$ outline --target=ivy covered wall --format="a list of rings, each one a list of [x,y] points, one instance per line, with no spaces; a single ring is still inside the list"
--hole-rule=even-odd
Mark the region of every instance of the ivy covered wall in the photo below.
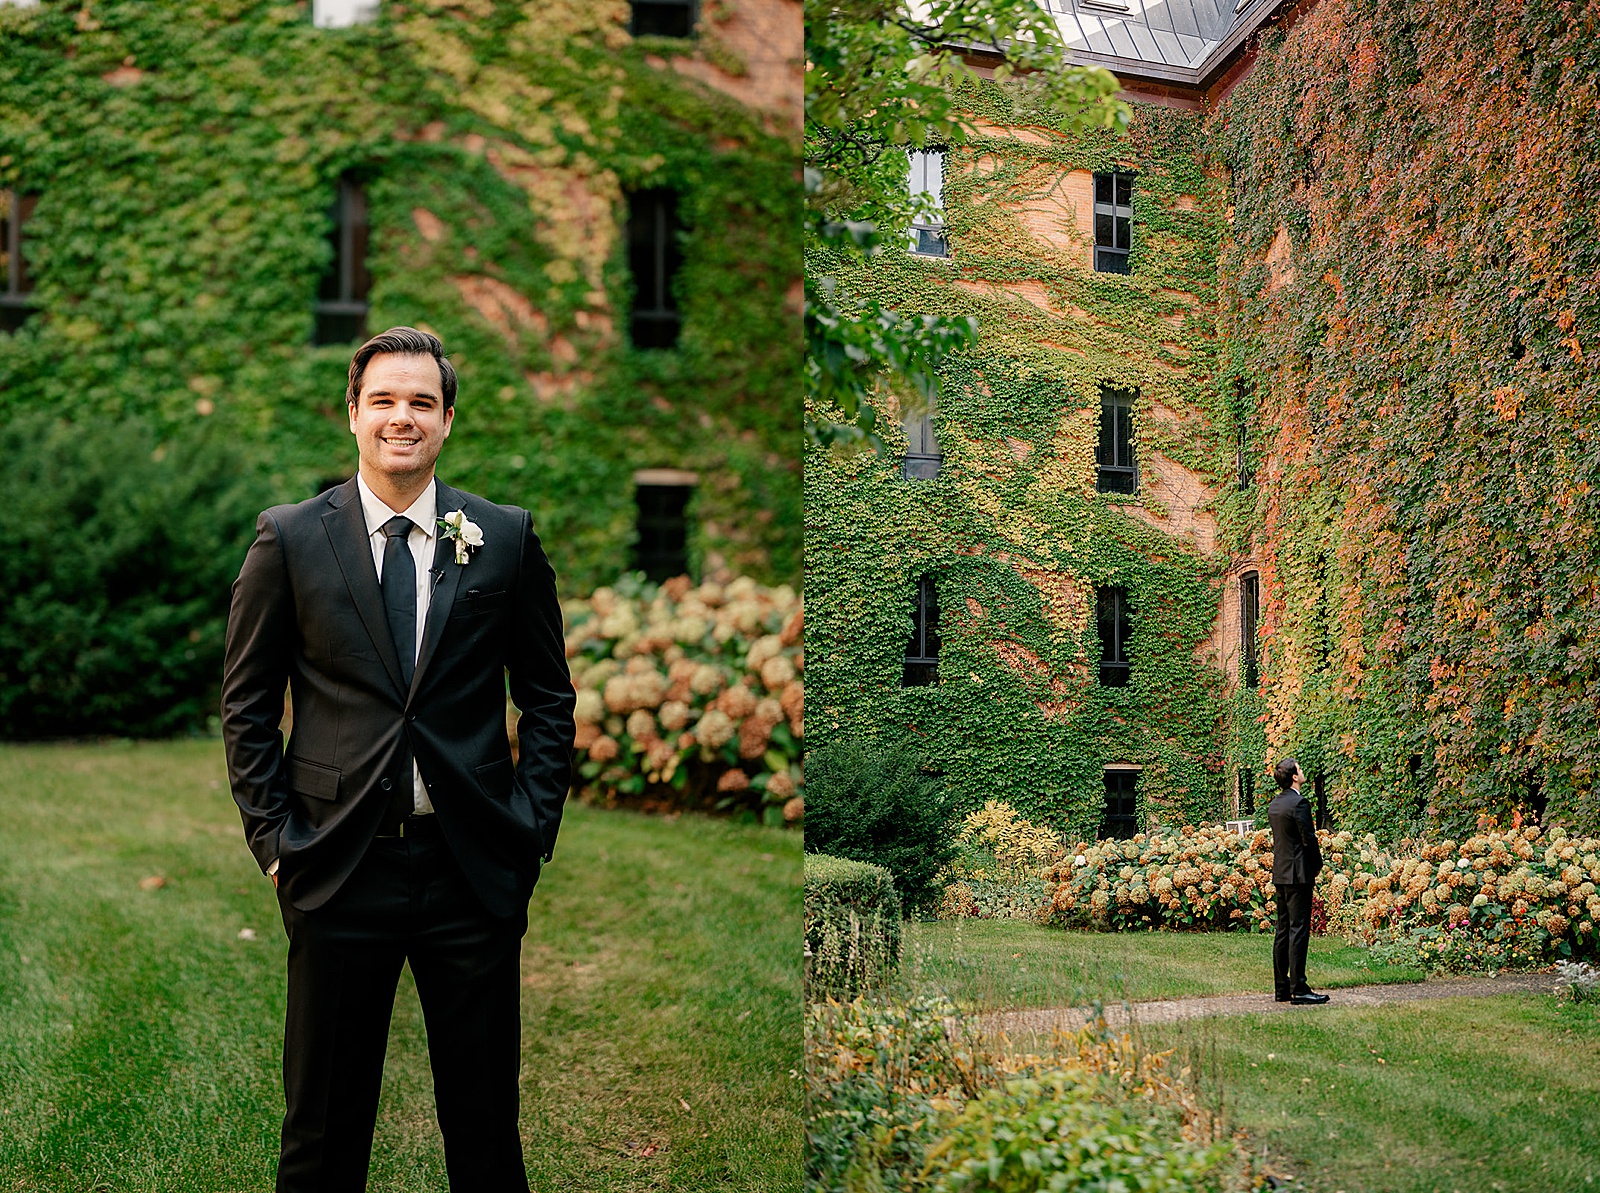
[[[1275,749],[1315,752],[1328,773],[1331,805],[1347,827],[1394,832],[1425,822],[1456,832],[1485,812],[1506,819],[1519,804],[1590,832],[1600,820],[1594,785],[1600,774],[1600,390],[1592,360],[1600,333],[1600,90],[1597,10],[1538,0],[1471,0],[1448,11],[1412,0],[1321,0],[1286,33],[1264,36],[1252,70],[1211,116],[1208,131],[1218,163],[1231,174],[1232,229],[1220,262],[1218,317],[1228,371],[1242,378],[1261,482],[1248,500],[1225,507],[1224,534],[1233,551],[1252,547],[1262,563],[1265,731]]]
[[[789,403],[797,381],[798,202],[795,173],[799,63],[784,59],[784,32],[798,58],[799,6],[792,0],[703,4],[695,39],[630,38],[622,0],[462,0],[449,4],[383,2],[375,25],[314,29],[309,4],[254,0],[149,3],[91,1],[0,9],[0,186],[39,196],[24,234],[38,312],[14,334],[0,336],[0,417],[50,410],[89,433],[132,416],[164,442],[204,436],[230,445],[241,472],[260,472],[263,501],[299,500],[354,468],[342,397],[350,346],[311,347],[312,304],[331,255],[328,215],[341,173],[362,177],[370,205],[371,329],[421,323],[441,335],[462,379],[458,420],[441,468],[453,484],[531,509],[567,590],[585,592],[629,567],[634,531],[633,471],[647,467],[695,471],[701,479],[690,513],[693,559],[773,582],[797,580],[800,563],[799,473]],[[619,233],[628,189],[672,188],[686,230],[678,289],[683,337],[672,351],[634,351],[625,335],[633,285]],[[768,33],[753,61],[751,30]]]
[[[1331,815],[1345,827],[1391,837],[1424,828],[1450,834],[1519,810],[1592,832],[1600,821],[1600,400],[1592,359],[1600,341],[1600,12],[1539,0],[1471,1],[1446,13],[1416,0],[1319,0],[1257,38],[1246,61],[1192,114],[1140,102],[1127,139],[1063,137],[1055,121],[992,83],[965,96],[980,134],[948,154],[944,204],[953,257],[944,261],[891,251],[847,283],[907,310],[976,314],[982,344],[949,372],[935,427],[945,461],[935,481],[900,480],[896,459],[809,457],[807,466],[807,582],[814,734],[916,737],[970,805],[993,795],[1070,832],[1092,831],[1100,816],[1103,766],[1138,764],[1141,819],[1219,819],[1232,813],[1237,772],[1248,771],[1264,804],[1272,761],[1291,752],[1325,785]],[[1136,170],[1132,276],[1090,272],[1087,173],[1119,166]],[[1097,389],[1135,386],[1140,492],[1131,499],[1093,491]],[[1099,687],[1092,592],[1102,583],[1127,586],[1136,607],[1128,688]],[[944,632],[937,686],[900,687],[916,577],[936,577]],[[1260,689],[1240,684],[1240,577],[1260,576]]]
[[[934,480],[902,480],[896,438],[887,456],[807,456],[807,691],[814,736],[913,737],[969,807],[994,797],[1071,832],[1094,835],[1104,808],[1103,770],[1109,763],[1141,767],[1137,793],[1143,822],[1217,819],[1223,812],[1230,697],[1216,624],[1225,562],[1216,554],[1215,494],[1223,484],[1224,391],[1217,388],[1213,312],[1223,193],[1203,165],[1199,115],[1140,104],[1127,137],[1066,135],[1058,116],[1021,107],[1023,92],[986,82],[963,94],[979,133],[947,153],[943,202],[952,255],[947,261],[891,249],[855,272],[844,262],[815,261],[855,292],[881,298],[903,312],[971,314],[980,321],[980,346],[948,369],[934,427],[944,461]],[[1136,170],[1132,273],[1126,277],[1091,271],[1087,226],[1092,171]],[[1133,496],[1096,492],[1095,451],[1102,385],[1139,390],[1133,417],[1141,481]],[[1093,590],[1122,585],[1134,605],[1128,686],[1101,687]],[[928,687],[901,687],[917,578],[934,576],[940,610],[939,682]]]
[[[721,0],[701,4],[693,38],[629,37],[626,0],[456,0],[451,4],[381,2],[375,24],[316,29],[305,0],[47,0],[35,7],[0,6],[0,187],[36,200],[22,233],[34,313],[0,341],[0,418],[12,455],[0,544],[0,737],[192,731],[214,713],[229,589],[262,507],[309,497],[356,466],[342,395],[352,344],[312,346],[313,306],[333,255],[330,212],[344,176],[359,179],[369,207],[370,332],[412,323],[439,333],[461,377],[458,413],[440,474],[454,485],[530,508],[566,595],[583,595],[633,566],[636,471],[666,469],[699,476],[687,513],[690,568],[797,584],[801,559],[800,466],[793,444],[792,396],[798,383],[800,11],[798,0]],[[624,234],[629,192],[662,188],[676,193],[683,261],[674,285],[682,332],[673,349],[635,350],[627,335],[635,288]]]

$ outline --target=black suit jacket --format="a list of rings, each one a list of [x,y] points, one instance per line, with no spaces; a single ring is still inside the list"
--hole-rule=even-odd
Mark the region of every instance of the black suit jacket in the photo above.
[[[263,871],[277,858],[279,892],[303,911],[325,904],[353,870],[380,826],[395,786],[412,787],[401,739],[408,740],[444,834],[468,880],[491,914],[510,915],[525,907],[540,868],[553,849],[571,774],[574,694],[567,669],[554,577],[526,512],[436,484],[439,516],[460,509],[483,530],[484,542],[462,567],[449,540],[438,536],[430,607],[411,685],[401,688],[399,659],[389,630],[355,479],[309,501],[265,510],[233,590],[226,645],[222,701],[223,733],[234,797],[240,808],[248,843]],[[506,682],[518,710],[519,763],[513,768],[505,728]],[[286,684],[293,696],[293,727],[286,747],[280,731]]]
[[[1292,787],[1283,790],[1268,805],[1268,817],[1273,836],[1273,883],[1278,884],[1313,884],[1323,865],[1309,802]]]

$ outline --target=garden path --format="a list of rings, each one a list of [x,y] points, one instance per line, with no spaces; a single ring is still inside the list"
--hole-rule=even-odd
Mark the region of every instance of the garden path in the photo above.
[[[1216,1015],[1267,1013],[1314,1014],[1330,1008],[1376,1006],[1409,1001],[1456,997],[1474,997],[1512,993],[1549,993],[1556,989],[1556,975],[1550,972],[1468,977],[1443,977],[1419,983],[1368,985],[1329,990],[1331,1001],[1320,1006],[1300,1006],[1275,1001],[1270,993],[1248,993],[1106,1005],[1106,1023],[1112,1028],[1170,1022]],[[1056,1030],[1075,1031],[1086,1025],[1094,1012],[1087,1008],[1062,1007],[1001,1012],[979,1018],[981,1029],[1009,1034],[1048,1034]]]

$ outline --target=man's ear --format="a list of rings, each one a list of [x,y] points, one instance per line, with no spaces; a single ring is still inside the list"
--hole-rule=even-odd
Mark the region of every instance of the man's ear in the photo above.
[[[351,434],[356,434],[356,418],[357,402],[347,402],[347,412],[349,416],[349,426]]]
[[[455,407],[452,403],[451,407],[445,408],[443,422],[443,433],[445,438],[449,437],[455,411]]]

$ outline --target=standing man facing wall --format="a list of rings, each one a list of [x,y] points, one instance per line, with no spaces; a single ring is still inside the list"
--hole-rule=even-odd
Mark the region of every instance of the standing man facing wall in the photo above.
[[[234,589],[227,634],[222,711],[230,778],[250,849],[275,886],[290,943],[283,1071],[286,1107],[276,1188],[279,1193],[340,1193],[365,1189],[391,1010],[401,966],[410,961],[424,1014],[450,1186],[455,1193],[528,1193],[518,1130],[520,1048],[519,959],[531,890],[552,851],[570,778],[574,696],[567,671],[554,577],[526,512],[452,489],[435,479],[435,464],[454,419],[457,379],[436,336],[402,326],[360,346],[350,365],[346,403],[359,454],[358,477],[311,500],[264,511]],[[507,678],[518,721],[519,762],[513,766],[504,727]],[[287,747],[279,731],[287,684],[295,716]]]
[[[1299,790],[1306,778],[1293,757],[1280,760],[1273,773],[1280,790],[1267,807],[1273,841],[1273,880],[1276,891],[1277,914],[1273,953],[1276,1001],[1298,1004],[1316,1004],[1329,1002],[1329,995],[1313,992],[1305,980],[1314,882],[1323,865],[1309,804]]]

